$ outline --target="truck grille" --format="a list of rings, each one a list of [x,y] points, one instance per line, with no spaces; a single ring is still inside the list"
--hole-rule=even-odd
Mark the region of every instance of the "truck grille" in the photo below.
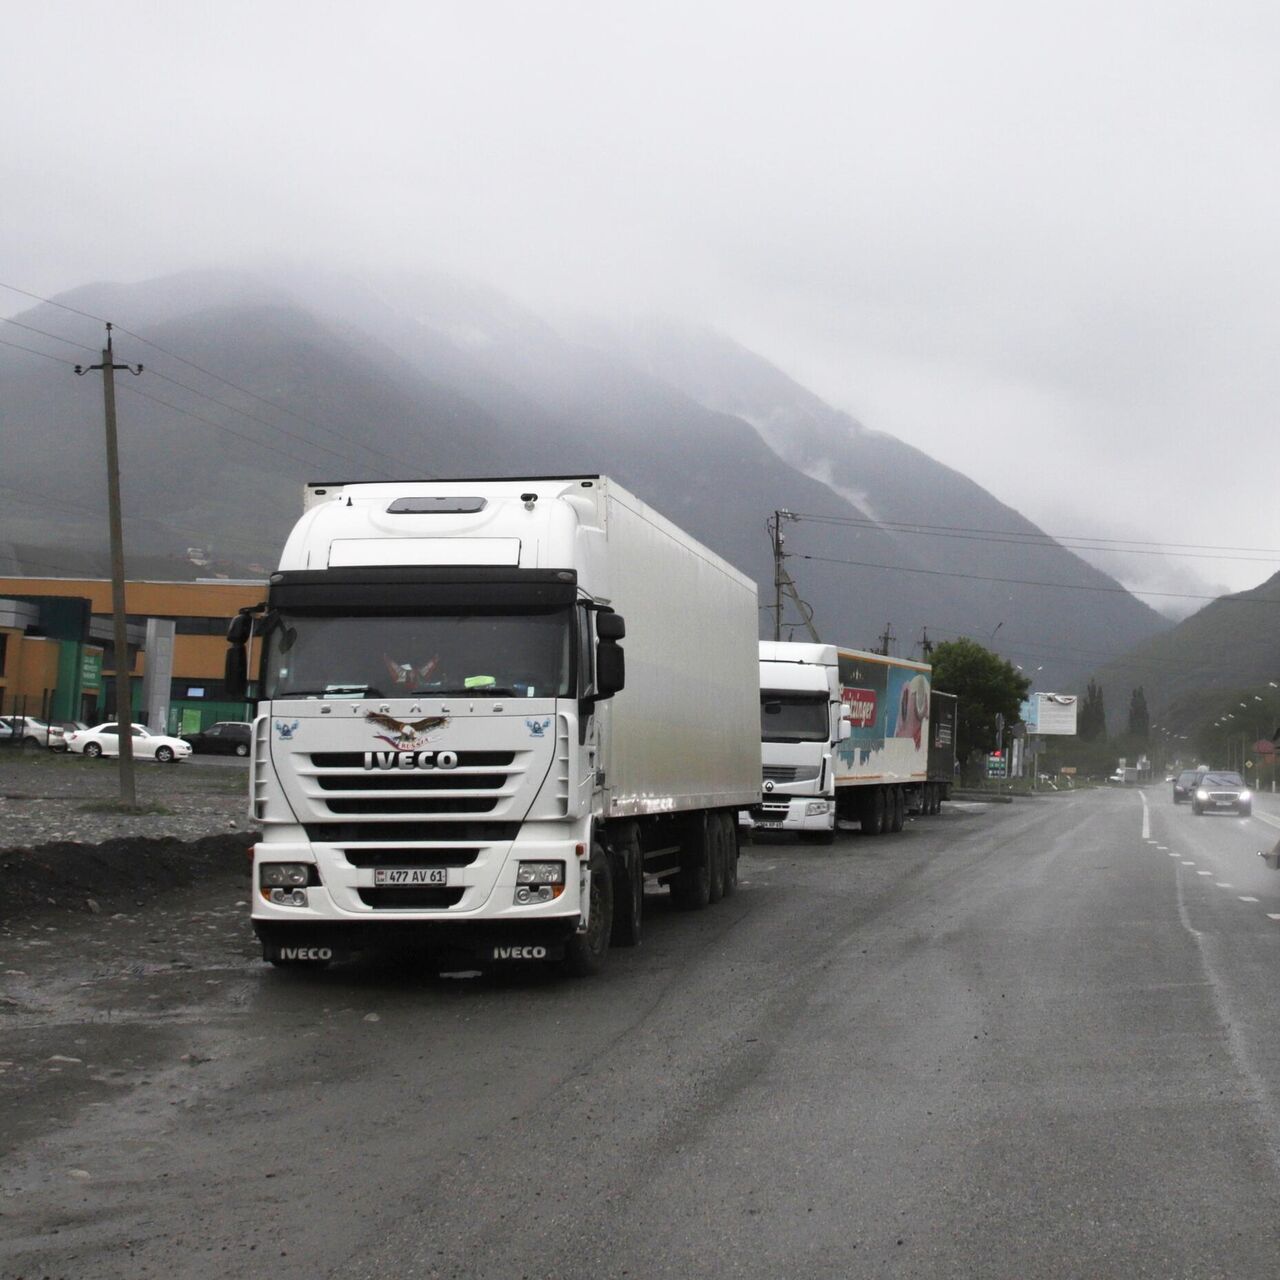
[[[355,846],[339,849],[351,865],[362,868],[370,868],[382,866],[404,866],[406,861],[426,863],[431,865],[457,868],[472,865],[480,852],[479,848],[451,848],[434,846],[410,850],[399,847]]]
[[[796,766],[763,766],[763,780],[778,783],[790,783],[796,781],[799,770]]]
[[[427,842],[436,841],[485,844],[508,843],[515,839],[520,827],[519,822],[469,822],[465,821],[429,822],[402,821],[398,822],[342,822],[305,824],[304,829],[310,842],[342,845],[365,840],[382,844],[395,841],[412,842]]]
[[[369,760],[407,759],[409,752],[318,752],[295,757],[296,776],[316,817],[362,816],[370,822],[414,814],[426,822],[484,815],[512,816],[512,803],[525,786],[535,755],[529,751],[458,751],[456,767],[442,768],[365,767]],[[424,831],[412,838],[422,840],[440,839],[437,833]],[[368,838],[384,842],[392,837],[375,835]]]
[[[446,909],[459,903],[464,891],[462,887],[448,888],[360,888],[357,893],[364,904],[375,909]]]

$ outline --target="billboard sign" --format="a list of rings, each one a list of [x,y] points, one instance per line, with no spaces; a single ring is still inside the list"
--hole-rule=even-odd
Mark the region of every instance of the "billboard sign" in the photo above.
[[[1029,722],[1038,735],[1076,735],[1077,729],[1078,696],[1053,693],[1035,693],[1034,698],[1035,705],[1034,720]]]

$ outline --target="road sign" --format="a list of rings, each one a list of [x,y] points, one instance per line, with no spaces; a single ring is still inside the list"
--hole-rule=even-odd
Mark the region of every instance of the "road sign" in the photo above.
[[[1007,760],[1003,751],[998,751],[987,754],[987,778],[992,779],[1004,779],[1007,775]]]

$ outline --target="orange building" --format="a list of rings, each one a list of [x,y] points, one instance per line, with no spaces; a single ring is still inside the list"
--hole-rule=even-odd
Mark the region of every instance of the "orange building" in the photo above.
[[[0,577],[0,599],[15,607],[0,610],[0,698],[4,706],[55,719],[97,719],[114,709],[115,656],[112,625],[111,582],[106,579]],[[144,628],[148,618],[170,619],[175,625],[169,731],[189,732],[221,719],[246,719],[247,704],[226,700],[223,685],[226,627],[239,610],[265,599],[265,581],[208,580],[190,582],[132,581],[126,583],[130,663],[135,714],[140,706],[141,678],[145,671]],[[83,620],[77,636],[70,620],[78,600]],[[58,638],[47,635],[49,618],[58,618]]]

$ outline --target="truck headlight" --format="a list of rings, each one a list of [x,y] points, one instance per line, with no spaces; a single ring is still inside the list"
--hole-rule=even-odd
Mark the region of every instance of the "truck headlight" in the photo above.
[[[805,812],[806,816],[821,816],[827,814],[829,810],[829,802],[826,800],[814,800],[806,803]]]
[[[564,892],[565,868],[564,862],[521,862],[517,865],[517,885],[513,900],[515,905],[531,905],[552,901]]]
[[[282,863],[273,863],[269,862],[260,864],[260,882],[263,888],[280,887],[299,887],[307,885],[309,876],[308,864]]]
[[[516,881],[520,885],[563,885],[565,876],[564,863],[559,861],[551,862],[539,862],[523,861],[518,864]]]

